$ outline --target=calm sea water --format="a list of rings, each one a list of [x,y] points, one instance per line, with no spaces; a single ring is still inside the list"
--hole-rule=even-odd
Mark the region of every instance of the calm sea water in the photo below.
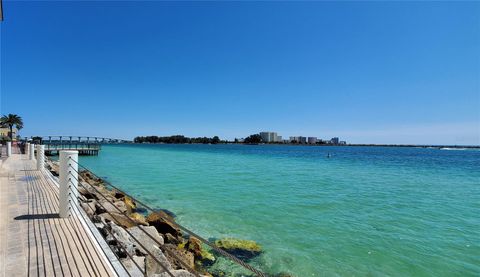
[[[265,252],[250,262],[268,273],[287,272],[302,276],[480,276],[480,150],[447,150],[412,148],[270,146],[219,145],[112,145],[103,147],[98,157],[81,157],[80,162],[133,195],[156,207],[170,210],[177,215],[177,221],[207,238],[231,237],[254,240],[263,246]],[[236,270],[221,260],[216,266]]]

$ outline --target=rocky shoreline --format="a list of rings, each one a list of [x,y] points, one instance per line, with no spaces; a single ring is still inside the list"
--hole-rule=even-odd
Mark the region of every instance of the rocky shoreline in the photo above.
[[[80,205],[106,240],[112,250],[132,276],[145,276],[139,269],[140,268],[150,276],[161,277],[170,276],[165,270],[172,272],[174,276],[183,277],[196,276],[191,273],[192,269],[201,276],[236,276],[226,272],[210,271],[209,269],[219,258],[216,252],[210,250],[200,240],[181,231],[171,213],[164,210],[149,212],[124,193],[115,189],[108,189],[108,185],[101,179],[84,170],[79,172],[79,182],[78,186]],[[225,238],[214,241],[215,246],[245,261],[262,254],[262,248],[256,242],[231,238]],[[58,163],[54,161],[49,161],[46,166],[54,175],[58,176]],[[283,274],[275,276],[291,276]]]

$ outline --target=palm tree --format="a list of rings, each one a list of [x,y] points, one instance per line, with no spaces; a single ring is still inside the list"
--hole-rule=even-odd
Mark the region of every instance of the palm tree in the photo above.
[[[13,127],[16,126],[16,127],[19,131],[22,127],[23,129],[23,121],[21,117],[15,114],[7,114],[9,115],[5,115],[0,118],[0,125],[4,126],[8,126],[10,129],[10,139],[13,140]]]

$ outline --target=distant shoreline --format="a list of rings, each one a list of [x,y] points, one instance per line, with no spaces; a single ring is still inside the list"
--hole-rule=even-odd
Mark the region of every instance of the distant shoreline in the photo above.
[[[290,146],[300,146],[323,147],[350,147],[348,146],[355,147],[400,147],[423,148],[431,148],[440,149],[444,148],[449,149],[447,148],[458,149],[480,149],[480,145],[476,146],[472,145],[427,145],[403,144],[301,144],[279,143],[262,143],[254,144],[242,143],[226,142],[216,143],[216,144],[245,145],[267,145]],[[194,144],[207,144],[205,143],[132,143],[135,144]]]
[[[463,149],[461,148],[476,149],[480,149],[480,146],[474,146],[470,145],[466,146],[458,145],[426,145],[404,144],[293,144],[283,143],[285,144],[278,143],[264,144],[266,143],[260,144],[251,144],[239,143],[237,144],[254,145],[275,145],[296,146],[329,147],[349,147],[347,146],[356,147],[400,147],[423,148],[435,148],[437,149],[448,148]],[[235,144],[234,142],[230,144]]]

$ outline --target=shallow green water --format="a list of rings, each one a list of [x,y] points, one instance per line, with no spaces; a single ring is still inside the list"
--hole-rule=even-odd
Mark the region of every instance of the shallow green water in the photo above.
[[[156,207],[170,210],[177,215],[177,221],[207,238],[233,237],[254,240],[260,243],[266,251],[250,263],[269,273],[287,272],[302,276],[480,276],[480,151],[469,151],[410,148],[258,146],[227,145],[105,145],[98,157],[81,157],[80,162],[133,195]],[[217,267],[226,267],[221,261]]]

